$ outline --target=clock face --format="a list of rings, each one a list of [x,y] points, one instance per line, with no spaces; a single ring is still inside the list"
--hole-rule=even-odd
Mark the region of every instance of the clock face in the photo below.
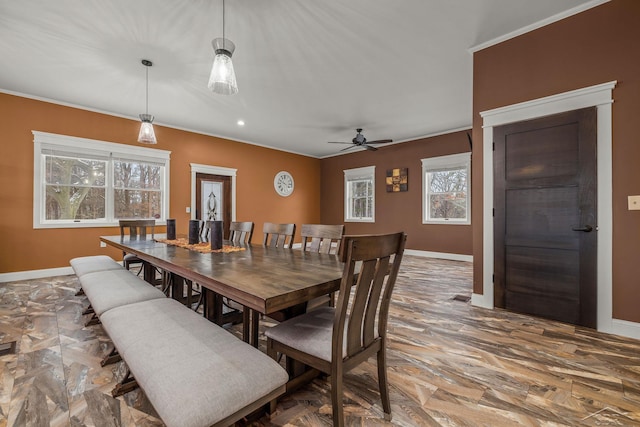
[[[274,179],[274,188],[278,194],[285,197],[291,195],[294,189],[294,182],[293,178],[291,174],[285,171],[280,171],[282,172],[277,173]]]

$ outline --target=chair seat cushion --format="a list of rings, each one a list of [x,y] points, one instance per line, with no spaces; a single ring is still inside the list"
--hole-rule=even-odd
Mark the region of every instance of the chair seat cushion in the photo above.
[[[69,261],[75,273],[79,277],[91,273],[108,270],[123,270],[123,266],[121,265],[110,257],[105,255],[99,255],[95,256],[87,256],[74,258]]]
[[[265,330],[265,335],[269,338],[291,347],[312,355],[326,361],[331,362],[332,342],[332,336],[335,312],[335,307],[320,307],[312,311],[292,318],[275,326]],[[343,357],[346,356],[346,346],[343,344]]]
[[[256,401],[282,386],[288,381],[288,374],[283,368],[268,356],[174,300],[166,298],[119,307],[105,313],[101,319],[104,327],[141,387],[167,426],[193,427],[198,426],[210,426]]]
[[[137,276],[128,271],[121,268],[120,270],[109,270],[86,274],[81,277],[81,285],[95,312],[99,317],[105,312],[115,307],[153,299],[166,298],[165,294],[161,291]]]

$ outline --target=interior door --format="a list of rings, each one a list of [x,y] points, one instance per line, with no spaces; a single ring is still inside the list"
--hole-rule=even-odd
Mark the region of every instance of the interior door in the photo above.
[[[494,128],[494,266],[494,305],[510,310],[584,326],[596,328],[597,308],[596,253],[597,249],[596,186],[596,112],[594,107]]]
[[[200,173],[196,173],[196,219],[201,220],[222,220],[224,232],[223,236],[226,240],[229,236],[229,230],[231,219],[232,206],[231,203],[231,176],[216,175]],[[206,227],[202,232],[206,232]],[[209,236],[202,236],[207,238]]]

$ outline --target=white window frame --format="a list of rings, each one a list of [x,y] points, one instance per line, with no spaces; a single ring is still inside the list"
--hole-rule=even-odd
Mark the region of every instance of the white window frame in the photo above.
[[[164,172],[162,176],[161,188],[164,196],[162,207],[161,217],[156,223],[164,226],[169,213],[169,193],[170,151],[144,147],[139,147],[115,143],[36,131],[32,131],[34,138],[34,180],[33,203],[33,228],[75,228],[117,226],[119,221],[113,217],[113,187],[110,166],[108,166],[105,178],[107,185],[106,192],[106,218],[97,220],[46,220],[44,197],[46,193],[44,178],[44,155],[51,151],[66,152],[76,155],[83,155],[107,158],[111,161],[123,159],[160,164],[164,165]]]
[[[375,223],[375,166],[364,167],[344,170],[344,222],[352,222]],[[372,188],[372,204],[371,217],[352,217],[350,212],[351,202],[350,182],[356,180],[370,180]]]
[[[436,224],[469,225],[471,222],[471,152],[462,153],[422,159],[422,198],[423,196],[422,205],[423,209],[422,220],[422,224]],[[437,219],[431,219],[429,209],[429,188],[428,173],[435,170],[440,170],[448,168],[459,168],[465,166],[467,174],[466,211],[466,219],[447,218]]]

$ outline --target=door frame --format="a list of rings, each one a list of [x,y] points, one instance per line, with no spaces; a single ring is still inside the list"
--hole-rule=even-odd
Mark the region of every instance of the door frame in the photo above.
[[[612,200],[612,91],[618,81],[606,83],[481,112],[483,133],[483,294],[472,293],[472,305],[494,309],[494,286],[493,282],[494,256],[493,200],[494,196],[493,163],[493,131],[494,127],[589,107],[596,107],[597,113],[597,212],[598,221],[597,276],[597,329],[600,331],[630,336],[637,334],[638,330],[632,332],[633,327],[628,327],[619,321],[615,325],[612,315],[612,251],[613,229]],[[627,324],[635,325],[632,321]]]
[[[224,167],[206,165],[190,163],[191,173],[191,205],[190,207],[191,219],[196,219],[196,174],[199,173],[215,175],[227,176],[231,177],[231,221],[236,221],[236,177],[237,169]]]

